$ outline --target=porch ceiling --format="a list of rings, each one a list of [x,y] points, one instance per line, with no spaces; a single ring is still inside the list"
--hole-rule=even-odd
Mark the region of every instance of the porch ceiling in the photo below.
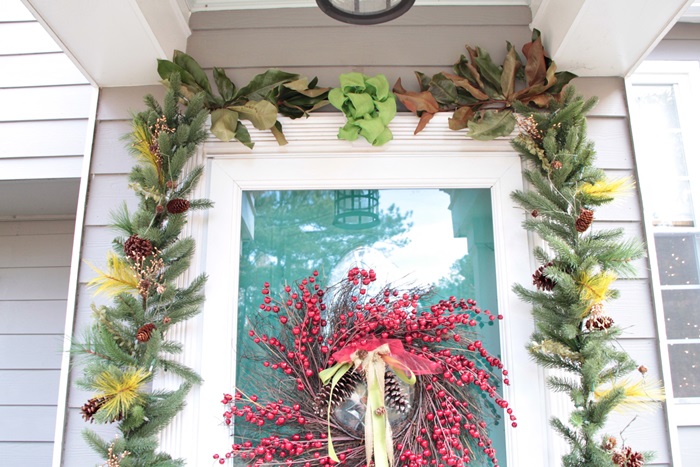
[[[23,0],[90,80],[101,87],[146,85],[158,82],[155,59],[170,58],[174,49],[185,50],[190,32],[188,21],[193,11],[210,11],[213,16],[220,10],[262,8],[315,8],[315,0],[135,0],[113,1],[75,0]],[[694,1],[686,0],[581,0],[417,0],[415,4],[437,9],[447,5],[487,5],[507,8],[528,5],[533,13],[531,26],[542,32],[545,45],[560,68],[575,72],[581,76],[627,76],[642,61]],[[322,37],[326,47],[333,47],[332,38]],[[377,26],[346,26],[358,28]]]

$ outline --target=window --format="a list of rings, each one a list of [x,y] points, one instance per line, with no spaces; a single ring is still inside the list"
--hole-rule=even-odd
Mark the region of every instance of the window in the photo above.
[[[647,61],[630,80],[629,97],[640,183],[649,235],[650,259],[656,262],[655,286],[657,290],[657,315],[662,316],[659,328],[663,356],[667,352],[670,380],[665,383],[668,393],[674,397],[676,403],[700,404],[700,165],[697,132],[700,120],[697,115],[698,101],[693,88],[698,82],[698,62],[656,64]],[[681,419],[693,411],[678,410],[679,424],[686,424]]]

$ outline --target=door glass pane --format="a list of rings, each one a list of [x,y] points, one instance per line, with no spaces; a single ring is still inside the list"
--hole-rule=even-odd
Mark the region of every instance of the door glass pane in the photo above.
[[[248,336],[251,324],[267,326],[271,332],[280,324],[273,314],[259,312],[262,284],[269,281],[271,294],[308,276],[314,270],[318,270],[321,287],[334,283],[352,267],[361,263],[363,267],[376,269],[379,284],[387,281],[435,287],[430,303],[453,296],[474,300],[497,316],[496,283],[490,190],[484,189],[407,189],[403,190],[309,190],[246,192],[243,210],[236,367],[237,387],[249,393],[260,393],[264,376],[260,362],[264,357]],[[483,409],[492,421],[491,434],[501,465],[505,466],[505,446],[502,410],[494,407],[486,396]],[[500,343],[497,322],[479,314],[479,338],[490,352],[500,359]],[[241,431],[241,427],[235,427],[236,435],[257,438],[267,434]],[[348,209],[358,211],[372,208],[377,204],[373,212],[347,213]]]
[[[700,344],[673,344],[669,346],[669,355],[671,367],[674,397],[700,397]]]

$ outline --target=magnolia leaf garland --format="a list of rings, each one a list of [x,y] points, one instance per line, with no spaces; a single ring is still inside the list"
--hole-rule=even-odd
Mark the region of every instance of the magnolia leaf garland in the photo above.
[[[213,76],[218,94],[214,92],[208,76],[198,63],[189,54],[175,50],[172,61],[158,59],[158,72],[166,85],[174,72],[179,74],[182,86],[181,91],[186,98],[199,93],[204,93],[204,104],[211,114],[211,132],[223,142],[235,139],[252,149],[254,144],[246,127],[242,120],[248,120],[257,130],[270,130],[280,145],[286,144],[281,124],[277,119],[278,113],[293,119],[303,117],[328,103],[327,98],[329,88],[318,88],[316,78],[310,81],[296,74],[274,69],[270,69],[256,76],[244,87],[238,88],[226,74],[225,69],[214,67]]]
[[[466,46],[468,57],[463,54],[453,68],[454,73],[440,72],[431,77],[416,71],[420,92],[406,90],[399,78],[391,91],[383,74],[369,77],[357,72],[341,74],[339,88],[318,87],[318,78],[309,80],[296,74],[276,69],[270,69],[256,76],[244,87],[238,89],[222,68],[213,67],[212,75],[217,94],[208,75],[192,57],[182,51],[175,51],[172,60],[158,60],[158,71],[166,86],[172,72],[181,76],[181,90],[186,99],[197,93],[205,94],[204,103],[211,115],[211,132],[222,141],[236,140],[252,149],[254,145],[243,119],[259,130],[269,130],[281,146],[287,143],[278,114],[294,119],[304,117],[330,103],[345,114],[348,122],[339,130],[338,139],[353,141],[361,136],[375,146],[380,146],[392,140],[393,136],[388,126],[396,114],[396,99],[420,118],[414,134],[423,130],[436,113],[444,111],[452,112],[448,127],[453,130],[468,129],[467,136],[482,141],[510,135],[517,121],[512,107],[515,102],[541,109],[548,109],[553,101],[559,100],[562,90],[577,75],[567,72],[558,72],[555,63],[546,55],[538,29],[534,30],[531,41],[522,47],[523,61],[512,44],[507,43],[507,53],[502,65],[497,65],[483,48]]]
[[[496,65],[488,53],[479,47],[473,48],[467,46],[468,58],[463,55],[453,68],[455,74],[439,73],[431,77],[416,71],[420,92],[405,91],[399,79],[393,89],[400,101],[421,119],[414,133],[420,132],[438,111],[454,111],[449,123],[450,128],[454,130],[469,129],[468,136],[474,139],[487,140],[510,135],[517,123],[512,109],[515,102],[532,105],[536,108],[548,108],[552,102],[559,100],[561,91],[576,76],[568,72],[556,72],[556,65],[545,53],[538,30],[534,30],[531,42],[524,45],[522,51],[526,61],[524,65],[511,43],[507,43],[507,53],[502,65]]]

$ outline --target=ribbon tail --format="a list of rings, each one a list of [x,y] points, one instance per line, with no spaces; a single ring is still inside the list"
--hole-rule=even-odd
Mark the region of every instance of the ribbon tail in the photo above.
[[[331,404],[334,388],[338,382],[353,365],[350,363],[344,363],[340,366],[336,365],[334,366],[335,370],[332,376],[327,411],[327,430],[328,452],[329,457],[336,462],[340,462],[333,445],[331,433],[330,415],[331,413]]]
[[[383,360],[381,358],[374,360],[366,368],[366,374],[368,390],[368,402],[367,413],[370,417],[369,424],[366,417],[366,426],[372,424],[371,434],[371,438],[366,438],[365,442],[369,444],[369,439],[372,439],[374,463],[375,467],[389,467],[389,459],[387,445],[391,441],[387,439],[387,431],[388,419],[384,402],[384,397],[385,387],[384,376],[386,367]]]

